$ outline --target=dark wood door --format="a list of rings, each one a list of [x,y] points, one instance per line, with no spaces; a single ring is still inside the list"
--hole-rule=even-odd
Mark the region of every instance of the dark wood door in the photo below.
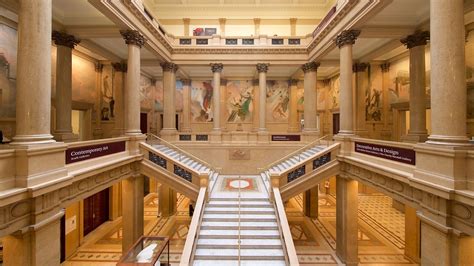
[[[110,190],[106,189],[93,195],[89,197],[84,200],[84,236],[91,232],[109,219],[109,191]]]
[[[333,134],[335,135],[339,133],[340,127],[340,114],[338,113],[333,113]]]
[[[147,117],[147,113],[140,113],[140,128],[142,133],[144,134],[148,133],[148,128]]]

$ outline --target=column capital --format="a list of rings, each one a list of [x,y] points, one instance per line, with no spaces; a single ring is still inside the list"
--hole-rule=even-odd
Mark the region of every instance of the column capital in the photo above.
[[[116,72],[127,72],[127,64],[118,62],[114,63],[112,63],[112,66]]]
[[[160,65],[162,68],[163,72],[171,72],[175,73],[178,69],[178,66],[175,64],[171,62],[162,62],[164,63],[160,63]]]
[[[290,18],[289,21],[290,19],[290,24],[296,24],[296,23],[298,19],[296,18]]]
[[[265,63],[258,63],[256,66],[258,72],[260,73],[264,72],[265,74],[268,70],[268,68],[269,64]]]
[[[183,86],[190,86],[191,84],[191,80],[189,79],[182,79],[181,81],[183,84]]]
[[[213,73],[217,72],[221,73],[223,71],[223,67],[224,67],[222,63],[211,63],[210,66],[211,64],[211,69]]]
[[[52,31],[52,39],[56,45],[59,45],[68,47],[72,49],[79,43],[80,43],[80,40],[76,38],[75,37],[75,36],[65,33],[57,31]]]
[[[139,33],[139,31],[135,30],[120,30],[120,33],[124,39],[126,44],[129,45],[135,45],[141,48],[144,44],[145,43],[145,39],[144,36]]]
[[[380,67],[383,73],[385,73],[389,72],[390,68],[390,63],[386,62],[388,63],[384,63],[380,65]]]
[[[219,19],[219,23],[224,24],[222,23],[226,23],[226,18],[219,18],[218,21]]]
[[[354,63],[352,68],[354,73],[361,72],[365,72],[367,68],[370,65],[366,63]]]
[[[417,46],[426,45],[428,40],[430,39],[430,32],[428,31],[416,31],[415,33],[404,38],[400,40],[401,43],[407,46],[408,49],[410,49]]]
[[[355,42],[358,36],[360,35],[361,31],[359,30],[343,30],[336,38],[336,45],[340,48],[341,48],[346,45],[351,45],[355,44]]]
[[[297,86],[297,84],[299,80],[297,79],[290,79],[289,82],[290,86]]]
[[[99,73],[101,73],[103,71],[103,67],[104,65],[102,63],[98,62],[96,63],[95,64],[95,71]]]
[[[320,65],[320,63],[314,62],[309,62],[307,63],[306,63],[302,65],[302,69],[304,73],[311,72],[316,72],[318,68]]]
[[[325,86],[329,86],[331,81],[332,80],[328,78],[323,80],[322,81],[323,85]]]
[[[255,24],[260,24],[261,20],[260,18],[255,18],[253,19],[254,23]]]
[[[183,23],[188,24],[190,23],[190,18],[183,18]]]

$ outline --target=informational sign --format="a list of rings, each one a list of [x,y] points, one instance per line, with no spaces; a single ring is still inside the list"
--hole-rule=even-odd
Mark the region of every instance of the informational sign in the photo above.
[[[397,147],[373,144],[371,143],[355,142],[355,152],[361,153],[381,158],[399,162],[414,165],[416,164],[416,154],[414,150]]]
[[[125,151],[125,141],[115,142],[86,146],[71,148],[66,150],[66,164],[68,164],[86,160],[108,155],[116,153]]]
[[[300,135],[272,135],[272,141],[300,141]]]

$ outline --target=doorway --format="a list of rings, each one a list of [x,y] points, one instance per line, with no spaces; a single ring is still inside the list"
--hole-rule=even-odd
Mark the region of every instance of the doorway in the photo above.
[[[105,222],[109,220],[109,189],[105,189],[89,197],[84,200],[84,236],[85,236],[94,230],[98,227]]]
[[[140,129],[142,134],[144,134],[148,133],[148,114],[146,113],[140,113]]]
[[[338,113],[333,113],[333,129],[332,127],[333,131],[332,130],[334,136],[335,135],[339,133],[340,127],[340,114]]]
[[[72,114],[71,121],[73,134],[77,135],[79,137],[79,141],[83,141],[86,140],[85,132],[84,128],[85,124],[85,114],[86,112],[82,110],[72,110],[71,116]]]

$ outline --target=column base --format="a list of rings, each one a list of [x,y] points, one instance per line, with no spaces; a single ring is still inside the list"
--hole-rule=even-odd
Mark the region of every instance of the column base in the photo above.
[[[428,134],[424,134],[410,133],[409,131],[408,135],[402,136],[401,140],[403,141],[401,142],[414,143],[420,143],[425,142],[428,138]]]
[[[125,132],[125,129],[121,128],[114,128],[112,131],[111,137],[117,137],[124,136]]]
[[[221,143],[222,141],[222,131],[221,133],[220,129],[213,129],[213,130],[210,134],[210,142],[213,143]]]
[[[352,140],[353,137],[357,137],[354,134],[350,135],[344,135],[338,134],[334,136],[334,140],[340,143],[341,143],[340,155],[349,155],[351,154],[353,150],[352,143],[353,143]]]
[[[299,128],[295,126],[289,126],[287,132],[290,133],[294,133],[299,132]]]
[[[316,130],[303,130],[302,135],[301,133],[302,139],[302,141],[309,142],[311,142],[317,140],[320,136],[320,131]]]
[[[470,146],[474,145],[474,144],[469,142],[469,139],[465,136],[455,136],[435,135],[429,135],[427,143],[436,145],[457,146]]]
[[[358,129],[360,130],[356,130],[355,129],[354,134],[362,138],[369,138],[369,132],[367,130],[363,129]]]
[[[79,140],[79,136],[70,132],[54,132],[53,135],[55,140],[61,142],[74,142]]]
[[[265,131],[261,131],[259,128],[259,131],[257,133],[257,142],[260,143],[269,143],[270,141],[270,136],[269,132]]]
[[[45,144],[57,142],[53,139],[53,135],[49,134],[39,134],[37,135],[17,135],[12,138],[13,141],[9,144],[12,145],[27,145]]]
[[[168,141],[177,141],[177,139],[178,131],[174,128],[163,128],[160,132],[160,137],[165,140]]]

